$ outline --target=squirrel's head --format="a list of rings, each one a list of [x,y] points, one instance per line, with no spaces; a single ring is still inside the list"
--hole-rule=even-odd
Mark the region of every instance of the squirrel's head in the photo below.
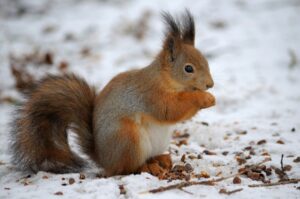
[[[165,22],[167,26],[167,30],[165,38],[163,45],[163,49],[157,58],[160,60],[163,71],[167,71],[166,73],[174,83],[185,90],[206,90],[209,88],[213,87],[214,82],[211,76],[207,60],[205,58],[200,51],[196,49],[194,45],[195,35],[195,28],[194,21],[193,17],[187,9],[181,21],[174,19],[171,15],[167,13],[163,13],[163,17]]]

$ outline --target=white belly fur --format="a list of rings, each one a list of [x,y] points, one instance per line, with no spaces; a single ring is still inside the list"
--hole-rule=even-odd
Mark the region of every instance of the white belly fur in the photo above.
[[[140,133],[140,140],[142,151],[142,155],[144,160],[146,160],[152,157],[162,154],[167,150],[170,143],[172,133],[172,129],[170,125],[162,124],[157,123],[153,122],[143,126],[140,122],[136,122],[139,127]]]

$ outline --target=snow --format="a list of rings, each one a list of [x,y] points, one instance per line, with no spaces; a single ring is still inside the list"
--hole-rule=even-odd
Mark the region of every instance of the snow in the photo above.
[[[186,130],[191,136],[188,140],[188,145],[176,146],[172,141],[170,151],[178,150],[178,155],[172,152],[172,158],[175,164],[180,162],[181,155],[187,153],[202,154],[203,159],[187,160],[192,166],[195,172],[206,171],[214,178],[221,171],[221,177],[236,173],[239,167],[235,159],[235,154],[250,145],[255,149],[256,153],[246,164],[257,163],[264,159],[261,153],[268,152],[272,160],[265,165],[280,167],[281,154],[284,154],[284,164],[293,166],[291,171],[287,172],[290,178],[300,178],[300,163],[292,162],[299,154],[300,135],[300,78],[300,36],[299,15],[300,3],[296,0],[254,0],[250,1],[236,0],[205,0],[199,1],[185,0],[173,1],[169,0],[137,1],[68,0],[64,1],[54,0],[17,1],[3,0],[0,4],[0,97],[11,96],[20,99],[20,94],[16,91],[14,79],[10,72],[9,55],[13,54],[19,56],[30,53],[37,49],[43,52],[52,52],[54,57],[54,67],[40,67],[28,66],[31,73],[40,78],[47,72],[59,74],[57,66],[64,60],[69,63],[69,71],[80,75],[100,90],[113,76],[125,70],[142,67],[148,64],[160,49],[164,28],[160,16],[162,9],[174,14],[181,14],[185,8],[189,8],[195,17],[197,31],[196,38],[196,46],[207,56],[216,86],[210,91],[217,97],[217,106],[202,111],[191,120],[177,126],[178,131]],[[242,183],[238,185],[232,183],[232,179],[223,181],[214,186],[193,186],[185,188],[187,192],[175,190],[152,194],[142,192],[164,185],[168,185],[180,181],[168,182],[145,173],[138,175],[118,176],[107,178],[96,177],[98,169],[94,168],[84,171],[87,179],[79,180],[79,174],[66,174],[60,175],[42,172],[25,179],[28,174],[16,170],[9,162],[10,157],[8,151],[9,123],[12,119],[14,107],[9,103],[1,102],[0,110],[0,198],[132,198],[300,198],[299,184],[294,184],[250,189],[249,184],[259,183],[241,175]],[[229,196],[218,193],[221,188],[232,190],[240,188],[244,189]],[[217,155],[203,155],[202,150],[212,150]],[[119,185],[124,185],[127,194],[120,195]],[[85,57],[81,51],[85,48],[90,49],[90,53]],[[274,173],[268,178],[275,183],[278,178]],[[140,30],[141,18],[145,18],[145,28]],[[68,178],[75,178],[75,184],[68,185]],[[258,141],[264,139],[267,143],[257,146]],[[137,31],[142,31],[142,39],[138,38]],[[293,53],[297,61],[292,65]],[[201,124],[202,121],[208,122],[209,126]],[[277,140],[282,140],[285,144],[278,144]],[[55,195],[60,190],[64,195]],[[221,154],[225,151],[229,152],[227,156]],[[241,135],[240,131],[248,131]]]

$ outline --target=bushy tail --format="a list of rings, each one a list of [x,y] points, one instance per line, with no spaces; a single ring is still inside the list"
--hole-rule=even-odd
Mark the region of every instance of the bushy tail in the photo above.
[[[13,159],[13,163],[23,170],[30,170],[34,172],[41,170],[57,173],[74,172],[80,171],[84,166],[84,161],[78,156],[73,153],[69,147],[67,135],[67,129],[71,127],[78,136],[79,145],[81,146],[82,151],[88,155],[93,156],[94,151],[93,130],[93,110],[95,95],[95,90],[88,85],[84,80],[73,75],[67,75],[63,76],[49,76],[42,80],[31,93],[28,101],[24,103],[18,112],[15,120],[13,123],[13,128],[11,135]]]

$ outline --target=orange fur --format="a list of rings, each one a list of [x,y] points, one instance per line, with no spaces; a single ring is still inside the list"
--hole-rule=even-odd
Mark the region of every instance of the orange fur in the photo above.
[[[110,168],[106,168],[108,176],[112,175],[121,174],[128,174],[134,172],[139,166],[141,161],[140,159],[141,153],[140,155],[141,148],[140,150],[139,136],[139,132],[137,127],[132,119],[126,117],[121,119],[121,125],[120,130],[117,135],[118,135],[118,140],[123,143],[127,143],[123,147],[121,152],[120,150],[120,159],[112,165],[111,166]]]
[[[202,91],[182,91],[178,92],[174,91],[167,91],[167,93],[163,87],[160,91],[159,86],[154,92],[154,93],[149,95],[147,103],[152,104],[153,116],[163,123],[177,123],[177,122],[189,119],[200,109],[208,108],[209,107],[215,105],[215,98],[210,93]]]

